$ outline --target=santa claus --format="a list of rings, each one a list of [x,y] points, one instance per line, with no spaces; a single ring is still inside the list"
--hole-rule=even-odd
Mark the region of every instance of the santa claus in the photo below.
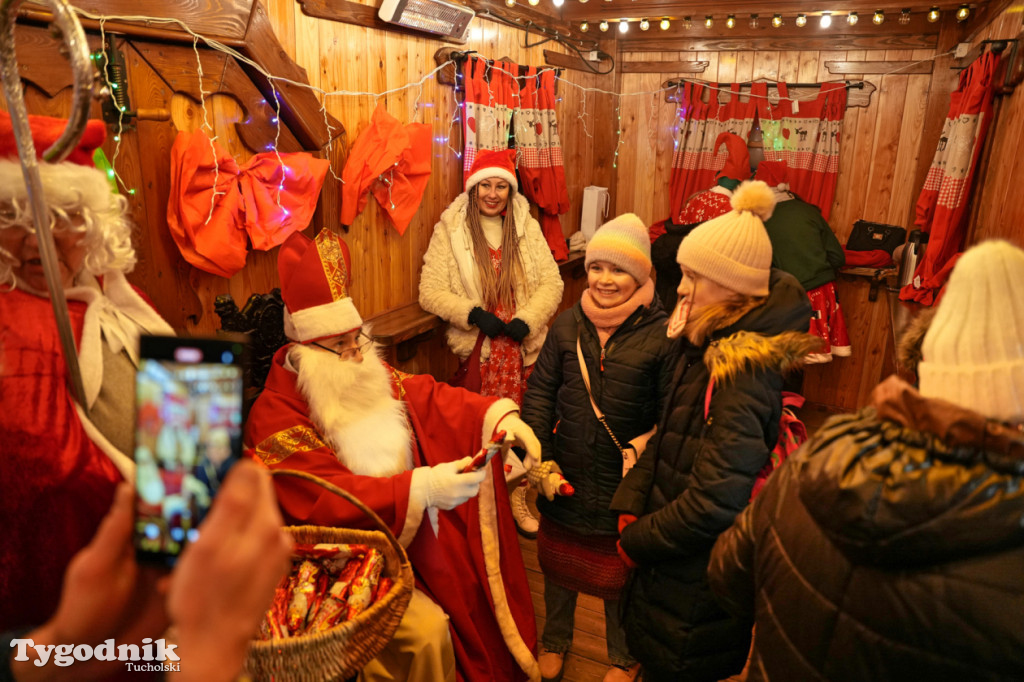
[[[524,446],[532,459],[539,456],[539,444],[511,400],[486,397],[421,376],[402,374],[382,362],[348,293],[349,254],[346,244],[326,228],[313,241],[298,232],[281,246],[278,263],[285,307],[285,332],[293,342],[277,351],[264,390],[251,409],[245,432],[246,453],[269,467],[304,470],[350,491],[375,511],[406,547],[417,578],[412,600],[391,645],[362,672],[363,679],[509,681],[538,678],[534,613],[501,465],[497,458],[478,472],[461,473],[471,457],[498,429],[506,431],[507,444]],[[368,528],[372,523],[353,505],[300,479],[277,477],[274,484],[285,519],[293,523]]]

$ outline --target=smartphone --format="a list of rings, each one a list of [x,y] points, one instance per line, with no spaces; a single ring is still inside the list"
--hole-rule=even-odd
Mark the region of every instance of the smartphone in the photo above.
[[[139,367],[136,375],[135,430],[136,494],[134,540],[137,557],[144,562],[172,566],[186,545],[198,537],[199,527],[229,469],[241,456],[244,384],[244,366],[248,356],[244,337],[236,335],[214,338],[182,338],[144,335],[140,339]]]

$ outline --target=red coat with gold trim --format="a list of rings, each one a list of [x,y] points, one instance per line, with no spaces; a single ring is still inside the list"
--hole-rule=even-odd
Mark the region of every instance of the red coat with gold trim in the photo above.
[[[497,457],[490,463],[492,474],[481,486],[479,495],[450,511],[439,511],[437,536],[429,523],[422,523],[425,509],[410,498],[411,470],[383,477],[357,475],[342,464],[310,419],[308,403],[296,387],[297,374],[284,366],[289,345],[278,351],[263,391],[250,413],[245,432],[246,453],[272,469],[299,469],[328,480],[356,496],[379,515],[406,547],[416,576],[417,587],[436,601],[450,617],[459,680],[484,682],[522,680],[536,675],[536,629],[532,601],[508,499],[503,470]],[[503,415],[517,408],[509,401],[500,401],[441,383],[426,375],[412,376],[391,369],[394,394],[404,402],[414,439],[413,450],[414,466],[429,466],[475,453]],[[351,504],[324,490],[299,479],[275,477],[275,491],[287,522],[354,528],[372,528],[372,522]]]

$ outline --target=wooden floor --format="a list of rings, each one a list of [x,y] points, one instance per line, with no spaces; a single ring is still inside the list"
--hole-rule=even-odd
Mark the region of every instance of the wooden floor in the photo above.
[[[566,658],[563,682],[601,682],[610,665],[607,656],[603,602],[592,596],[579,594],[575,619],[575,632],[573,644]],[[537,558],[536,541],[519,536],[519,540],[525,564],[536,616],[539,648],[545,620],[545,608],[543,596],[543,578]],[[832,413],[822,406],[808,404],[797,413],[807,427],[809,434],[813,434]],[[537,493],[531,490],[527,495],[533,513],[538,514],[534,502]]]

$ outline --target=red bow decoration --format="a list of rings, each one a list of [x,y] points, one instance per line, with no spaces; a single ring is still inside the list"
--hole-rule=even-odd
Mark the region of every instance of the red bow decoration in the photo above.
[[[367,192],[371,191],[399,233],[403,235],[419,207],[431,170],[431,140],[432,130],[429,125],[413,123],[404,126],[386,111],[379,103],[373,114],[370,125],[359,135],[351,149],[343,173],[341,223],[350,226],[359,213],[363,211],[368,200]]]
[[[330,163],[304,152],[278,154],[270,152],[256,154],[241,168],[228,152],[214,142],[200,129],[190,133],[180,131],[171,149],[171,185],[167,211],[168,227],[183,257],[193,266],[216,275],[228,278],[244,268],[248,241],[257,250],[270,250],[309,224],[316,206],[316,202]]]

